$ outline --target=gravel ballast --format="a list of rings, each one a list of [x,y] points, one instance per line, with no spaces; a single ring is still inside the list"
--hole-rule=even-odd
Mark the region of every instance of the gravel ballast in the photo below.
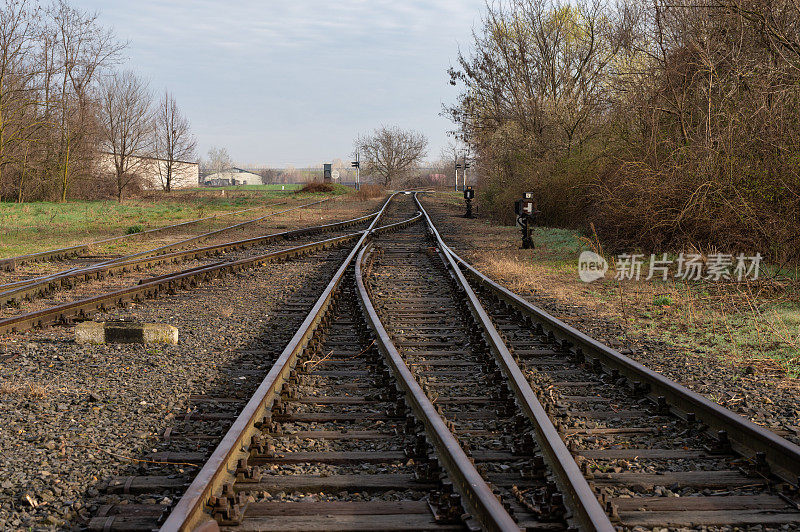
[[[272,357],[281,351],[303,314],[277,315],[286,304],[314,300],[350,246],[227,276],[175,295],[96,315],[95,320],[118,319],[173,324],[181,331],[179,345],[76,345],[72,327],[60,327],[0,337],[0,351],[6,361],[0,365],[0,452],[3,456],[4,472],[0,486],[0,529],[66,529],[84,526],[101,505],[120,501],[170,505],[172,500],[147,496],[131,499],[104,494],[103,483],[119,475],[152,474],[144,457],[149,453],[164,450],[162,433],[178,417],[191,410],[192,396],[240,393],[244,398],[268,371]],[[239,376],[230,367],[238,364],[244,351],[258,349],[260,359],[250,356],[252,372]],[[172,474],[181,474],[192,468],[188,464],[172,466]],[[217,437],[225,433],[222,423]],[[214,442],[206,442],[204,446],[213,448]]]

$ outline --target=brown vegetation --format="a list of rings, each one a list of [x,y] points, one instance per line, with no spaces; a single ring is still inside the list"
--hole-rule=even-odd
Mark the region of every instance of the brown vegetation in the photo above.
[[[305,184],[302,188],[296,190],[295,193],[320,193],[331,192],[335,189],[331,184],[319,182],[310,182]]]
[[[385,194],[384,188],[378,185],[370,184],[365,184],[360,186],[360,189],[353,196],[360,201],[365,201],[371,199],[383,197]]]
[[[800,9],[791,0],[727,0],[711,3],[695,0],[679,3],[630,1],[611,7],[596,0],[570,3],[548,0],[522,0],[491,5],[482,27],[475,34],[474,53],[460,58],[459,68],[451,70],[452,81],[465,87],[458,103],[449,110],[463,138],[478,156],[483,211],[511,222],[511,201],[525,189],[536,192],[545,223],[586,227],[592,221],[601,237],[619,247],[636,245],[651,249],[690,246],[703,250],[760,251],[776,260],[798,259],[800,192]]]
[[[150,110],[151,97],[138,80],[136,90],[122,90],[132,76],[115,74],[113,70],[126,45],[100,24],[97,14],[76,9],[65,0],[54,0],[46,6],[35,0],[0,0],[0,201],[64,200],[72,198],[122,197],[122,193],[136,187],[136,173],[129,163],[141,155],[145,157],[170,151],[163,141],[158,143],[156,153],[152,150],[154,131]],[[163,121],[180,117],[173,100],[167,95],[165,101],[166,109],[159,116]],[[188,138],[188,133],[180,130],[180,119],[171,122],[170,135],[179,141]],[[106,168],[100,161],[102,151],[112,152],[114,170]],[[190,151],[176,152],[176,156],[189,157]],[[130,130],[132,118],[138,123]],[[124,135],[129,142],[119,143]]]
[[[355,141],[355,148],[361,155],[362,171],[374,181],[385,187],[395,184],[400,184],[413,175],[414,171],[427,153],[428,139],[424,134],[410,130],[403,130],[396,126],[392,127],[383,126],[375,130],[371,134],[360,137]]]

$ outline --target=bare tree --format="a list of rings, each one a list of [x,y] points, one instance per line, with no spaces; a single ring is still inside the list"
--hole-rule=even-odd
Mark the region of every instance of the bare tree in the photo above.
[[[36,105],[36,70],[29,60],[31,52],[35,45],[37,13],[24,2],[6,0],[5,5],[0,6],[0,199],[2,194],[5,171],[10,165],[16,165],[21,157],[20,143],[30,141],[29,134],[32,114]]]
[[[407,177],[410,171],[416,167],[427,154],[428,139],[423,133],[410,130],[403,130],[396,126],[389,127],[382,126],[369,135],[358,138],[355,142],[355,147],[361,154],[365,172],[383,185],[388,186],[394,181]]]
[[[70,169],[77,154],[86,153],[85,145],[94,145],[94,111],[91,107],[93,82],[99,71],[118,62],[122,50],[128,45],[118,41],[112,30],[99,26],[97,13],[85,12],[72,7],[66,0],[56,0],[48,12],[51,20],[46,32],[54,35],[53,59],[56,69],[51,78],[56,85],[52,91],[58,95],[58,125],[60,133],[59,150],[61,182],[61,201],[66,200],[70,179]]]
[[[101,132],[104,148],[113,156],[113,162],[117,196],[118,202],[122,201],[124,191],[137,177],[142,168],[143,158],[151,155],[152,141],[152,114],[151,110],[152,98],[146,82],[131,72],[116,73],[104,82],[102,88]]]
[[[196,140],[191,132],[189,121],[181,112],[173,95],[166,90],[157,108],[154,124],[154,148],[156,157],[160,160],[157,165],[163,189],[167,192],[171,191],[176,168],[193,158],[195,154]]]
[[[212,173],[218,173],[231,168],[233,165],[232,159],[225,148],[213,146],[207,152],[208,159],[202,164],[206,170]]]

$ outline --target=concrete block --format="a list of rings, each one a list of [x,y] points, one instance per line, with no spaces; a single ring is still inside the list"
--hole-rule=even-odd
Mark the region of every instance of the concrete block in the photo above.
[[[178,328],[165,324],[146,324],[131,322],[117,322],[84,322],[77,325],[75,329],[76,342],[80,344],[129,343],[141,343],[145,344],[152,343],[170,344],[174,345],[178,343]]]
[[[78,344],[100,344],[105,343],[104,322],[87,322],[78,323],[75,328],[75,339]]]

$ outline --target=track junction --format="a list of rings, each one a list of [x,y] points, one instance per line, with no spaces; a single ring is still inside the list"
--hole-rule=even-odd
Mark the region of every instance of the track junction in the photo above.
[[[111,494],[169,493],[176,504],[118,504],[102,507],[88,525],[92,530],[436,530],[440,529],[539,530],[692,527],[799,526],[800,448],[629,359],[553,317],[476,271],[445,243],[415,193],[398,193],[389,198],[377,213],[337,223],[231,243],[123,261],[93,268],[135,266],[150,261],[204,257],[244,248],[256,248],[246,256],[170,273],[142,284],[0,320],[0,333],[90,317],[92,312],[193,286],[226,272],[301,255],[329,262],[332,276],[294,303],[299,324],[271,367],[263,367],[257,355],[241,371],[264,377],[252,396],[196,397],[184,431],[179,426],[163,435],[167,449],[146,457],[152,465],[145,475],[109,479],[101,488]],[[337,236],[273,251],[255,247],[273,241],[309,236],[324,231],[341,231]]]

